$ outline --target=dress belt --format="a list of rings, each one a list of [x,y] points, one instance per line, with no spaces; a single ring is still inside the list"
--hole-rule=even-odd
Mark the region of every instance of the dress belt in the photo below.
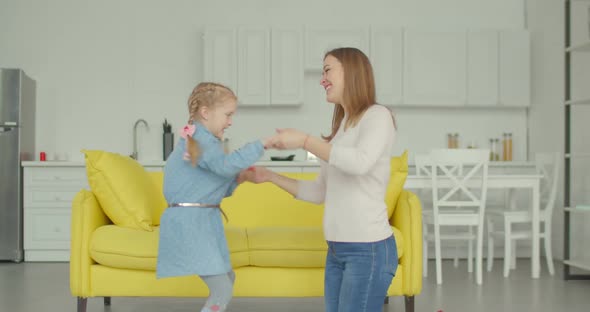
[[[211,208],[220,208],[220,205],[218,204],[212,204],[194,203],[172,203],[168,205],[171,207],[192,207]]]
[[[213,204],[193,203],[172,203],[168,205],[170,206],[168,207],[177,207],[206,208],[214,208],[219,209],[222,214],[226,220],[226,222],[229,222],[228,218],[224,211],[221,208],[219,204]]]

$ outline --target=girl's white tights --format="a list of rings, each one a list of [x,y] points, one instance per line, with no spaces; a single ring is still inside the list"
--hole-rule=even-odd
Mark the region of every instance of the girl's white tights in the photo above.
[[[200,276],[209,288],[210,294],[201,312],[221,312],[225,311],[233,295],[233,286],[235,278],[235,273],[231,271],[225,274],[216,275]]]

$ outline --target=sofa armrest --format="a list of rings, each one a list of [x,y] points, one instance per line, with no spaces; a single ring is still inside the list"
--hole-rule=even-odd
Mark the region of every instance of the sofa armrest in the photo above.
[[[90,297],[90,266],[95,263],[90,256],[90,239],[93,232],[99,227],[112,223],[104,213],[93,193],[87,190],[80,190],[72,201],[71,228],[70,272],[70,289],[73,296],[82,297]]]
[[[403,190],[396,205],[396,208],[390,220],[390,224],[397,228],[402,233],[404,240],[403,249],[404,247],[403,255],[400,259],[403,271],[403,291],[406,296],[415,295],[421,293],[422,283],[422,223],[422,211],[420,200],[414,193]]]

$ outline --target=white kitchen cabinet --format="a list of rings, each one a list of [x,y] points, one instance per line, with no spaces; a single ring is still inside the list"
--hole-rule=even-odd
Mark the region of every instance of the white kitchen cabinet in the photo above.
[[[498,53],[499,43],[499,35],[497,31],[491,30],[474,30],[468,32],[467,61],[467,104],[470,106],[497,106],[499,103],[499,57]]]
[[[372,64],[375,79],[377,103],[384,105],[399,105],[403,103],[402,82],[402,76],[403,68],[402,64],[403,56],[403,31],[401,28],[381,27],[371,27],[371,39],[370,60]]]
[[[530,106],[530,79],[530,40],[528,31],[524,30],[507,30],[500,32],[499,39],[499,59],[500,63],[499,70],[499,102],[501,106],[524,107]]]
[[[240,27],[238,33],[238,84],[237,93],[241,105],[251,105],[255,106],[266,105],[270,104],[270,30],[266,27],[247,26],[249,27]]]
[[[354,47],[359,49],[369,56],[369,28],[358,26],[329,26],[327,27],[311,27],[306,30],[306,40],[305,45],[306,49],[305,60],[305,70],[321,71],[323,66],[323,59],[326,52],[335,48],[344,47]]]
[[[85,167],[60,166],[54,163],[52,167],[24,167],[24,187],[23,198],[24,216],[23,239],[25,261],[68,261],[70,248],[71,206],[72,200],[77,192],[83,188],[88,188]]]
[[[411,106],[461,106],[466,104],[467,48],[467,36],[466,31],[447,30],[405,30],[404,35],[404,59],[403,84],[404,104]]]
[[[238,87],[238,65],[236,33],[236,29],[232,27],[211,27],[206,29],[204,36],[204,73],[203,80],[221,83],[236,91]]]
[[[205,32],[205,80],[217,81],[229,85],[236,93],[242,106],[290,106],[303,104],[303,34],[302,27],[286,27],[244,26],[243,27],[215,28],[208,28]]]
[[[271,77],[270,86],[271,105],[276,106],[286,106],[299,105],[303,103],[304,72],[303,67],[303,34],[302,27],[292,27],[283,26],[272,28],[271,39]]]

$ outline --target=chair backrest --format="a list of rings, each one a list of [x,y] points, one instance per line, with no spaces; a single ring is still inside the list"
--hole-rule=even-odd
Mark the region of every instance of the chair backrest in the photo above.
[[[482,224],[485,211],[485,203],[487,195],[487,188],[489,157],[489,150],[475,149],[439,149],[431,151],[430,156],[433,199],[433,206],[435,215],[440,213],[439,209],[443,207],[448,207],[471,208],[478,211]]]
[[[559,153],[535,153],[535,159],[536,171],[543,176],[540,185],[540,198],[543,210],[541,212],[545,214],[546,220],[550,220],[555,203],[557,193],[560,158]]]
[[[431,162],[428,154],[418,154],[414,156],[414,162],[416,170],[416,176],[425,177],[431,177]],[[427,211],[431,210],[431,197],[432,193],[430,189],[426,188],[420,188],[412,191],[421,199],[423,211]]]
[[[414,161],[416,169],[416,175],[419,176],[425,176],[430,177],[431,175],[431,167],[432,165],[430,159],[429,154],[418,154],[414,156]]]
[[[416,169],[416,176],[420,176],[431,177],[432,163],[430,158],[430,154],[419,154],[414,156],[414,160]],[[463,166],[460,164],[453,166],[449,166],[449,169],[453,172],[457,171],[457,174],[462,174]]]

